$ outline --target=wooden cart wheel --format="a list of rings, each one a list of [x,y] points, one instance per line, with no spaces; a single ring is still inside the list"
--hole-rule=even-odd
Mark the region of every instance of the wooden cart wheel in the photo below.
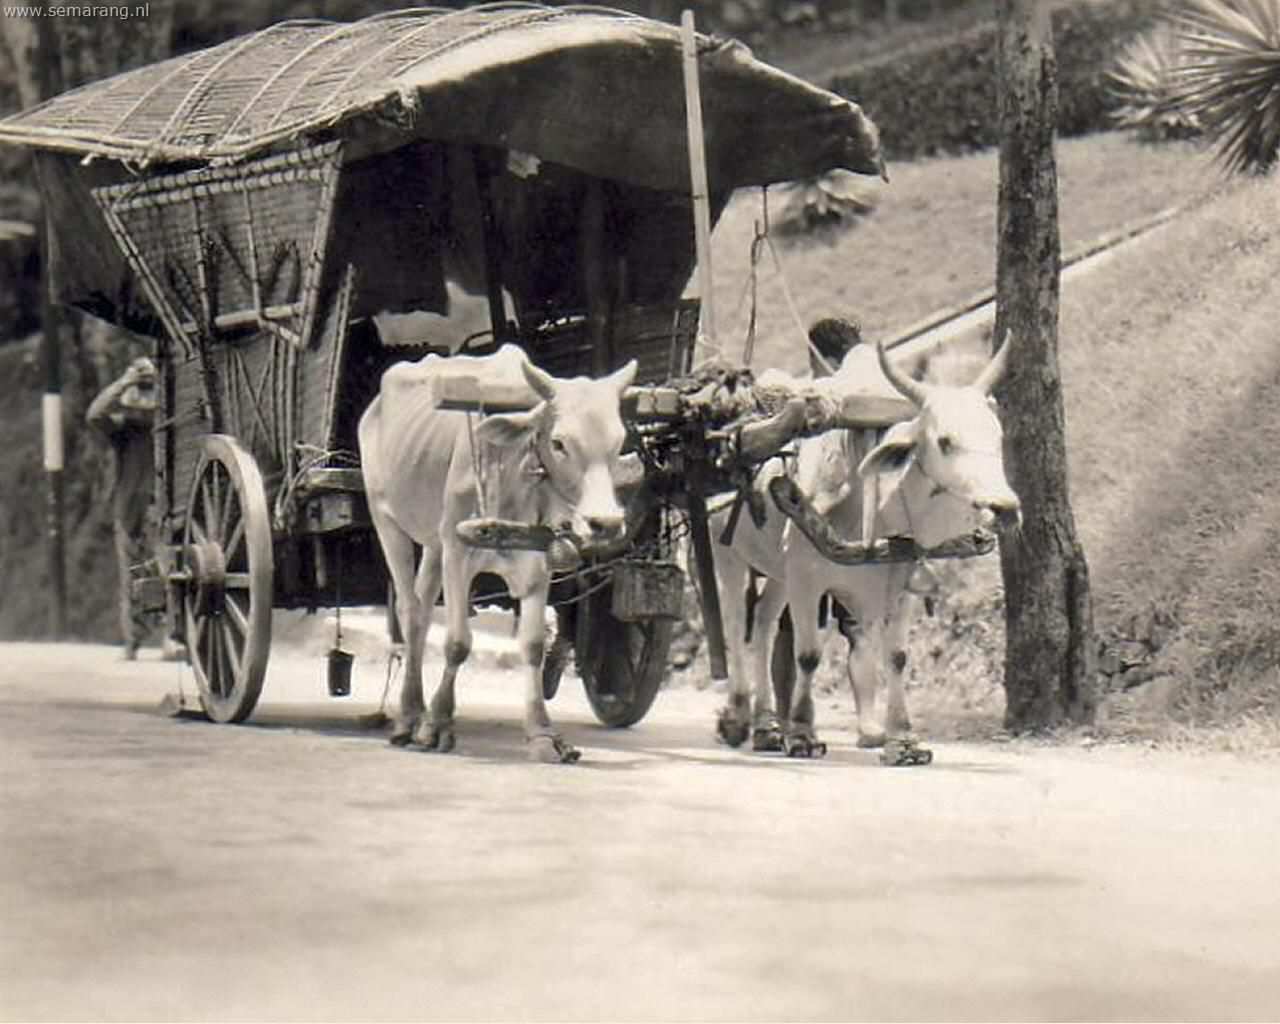
[[[183,592],[183,607],[190,658],[204,709],[214,721],[228,723],[244,721],[259,699],[269,653],[273,594],[273,558],[271,530],[263,479],[251,455],[234,438],[214,433],[204,437],[184,530],[184,559],[190,578]]]
[[[611,614],[612,590],[607,587],[586,600],[579,612],[575,645],[578,667],[590,706],[600,723],[612,728],[624,728],[636,724],[645,716],[655,700],[666,672],[674,625],[673,620],[662,618],[631,622],[620,621]]]

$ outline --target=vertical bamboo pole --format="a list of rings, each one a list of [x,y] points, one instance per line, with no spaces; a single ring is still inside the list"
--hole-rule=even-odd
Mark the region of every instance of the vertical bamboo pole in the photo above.
[[[699,288],[701,298],[700,339],[706,349],[714,356],[719,354],[715,324],[711,266],[709,193],[705,155],[703,123],[697,62],[697,48],[693,10],[687,9],[682,12],[681,30],[687,122],[687,133],[690,164]]]
[[[45,519],[48,569],[50,581],[49,634],[54,641],[66,639],[68,621],[68,598],[64,528],[65,514],[65,472],[62,393],[63,379],[61,340],[62,312],[53,295],[52,284],[54,229],[49,212],[42,212],[40,236],[42,265],[42,333],[39,349],[44,381],[42,401],[43,464],[46,483]]]

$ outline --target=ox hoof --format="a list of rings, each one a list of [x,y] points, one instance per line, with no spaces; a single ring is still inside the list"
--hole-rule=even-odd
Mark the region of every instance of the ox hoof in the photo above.
[[[878,749],[884,747],[886,742],[886,735],[882,732],[864,732],[860,731],[856,741],[856,747],[860,749]]]
[[[413,740],[424,749],[442,753],[448,753],[454,750],[456,745],[456,739],[452,722],[442,722],[438,723],[424,722],[419,725]]]
[[[924,766],[930,764],[933,759],[933,754],[930,749],[920,746],[915,740],[903,738],[898,738],[887,741],[881,754],[880,759],[883,765],[894,767],[907,766]]]
[[[784,737],[783,744],[784,751],[788,757],[797,758],[821,758],[827,755],[827,745],[811,735],[801,734],[792,734]]]
[[[750,732],[750,727],[749,723],[738,718],[734,714],[732,708],[725,707],[718,713],[716,731],[718,739],[731,747],[737,748],[745,743]]]
[[[414,735],[414,726],[395,724],[387,742],[396,747],[406,747],[413,741]]]
[[[754,729],[752,733],[752,749],[756,752],[781,752],[784,748],[784,741],[780,726],[776,725],[761,726]]]
[[[530,760],[540,763],[559,763],[568,764],[577,762],[580,758],[581,752],[558,736],[552,735],[538,735],[528,739],[528,755]]]

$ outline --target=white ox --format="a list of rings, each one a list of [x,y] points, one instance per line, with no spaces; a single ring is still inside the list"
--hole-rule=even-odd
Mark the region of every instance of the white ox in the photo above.
[[[720,737],[736,747],[751,733],[756,750],[784,750],[792,756],[820,756],[826,751],[815,732],[812,680],[820,660],[818,604],[827,592],[849,608],[861,633],[849,656],[861,746],[874,747],[911,732],[903,687],[911,562],[843,566],[826,559],[767,497],[768,481],[786,470],[774,462],[759,474],[754,486],[763,492],[769,514],[762,529],[743,516],[729,546],[716,545],[716,571],[724,608],[731,694],[719,722]],[[1005,370],[1008,342],[970,386],[923,385],[891,365],[880,347],[858,346],[849,352],[831,382],[837,393],[844,387],[866,388],[868,377],[884,379],[918,408],[914,418],[891,428],[870,452],[861,431],[837,430],[798,442],[793,473],[801,492],[842,537],[857,539],[863,532],[863,478],[878,476],[878,504],[873,521],[875,537],[911,536],[926,549],[982,526],[1015,527],[1021,522],[1020,504],[1003,473],[1002,429],[989,393]],[[769,677],[770,651],[781,612],[789,604],[794,631],[797,686],[789,706],[775,713]],[[752,642],[747,645],[744,594],[751,568],[767,578],[756,607]],[[883,677],[887,677],[888,699],[883,724],[876,711]],[[754,663],[751,676],[747,671],[747,647]]]
[[[636,374],[634,361],[604,380],[557,379],[531,365],[516,346],[505,346],[489,357],[427,357],[419,362],[395,364],[383,376],[380,391],[360,421],[358,435],[363,474],[371,515],[392,577],[405,650],[404,679],[391,739],[399,746],[411,742],[446,752],[454,747],[455,680],[473,641],[468,623],[470,583],[478,572],[499,574],[522,607],[517,634],[526,672],[524,730],[533,760],[571,763],[579,753],[558,735],[546,710],[540,678],[544,651],[544,615],[550,578],[547,556],[541,552],[488,550],[463,544],[455,531],[459,522],[481,514],[480,487],[484,484],[484,515],[550,526],[589,541],[611,540],[624,530],[624,512],[615,494],[614,477],[625,435],[619,399]],[[432,385],[441,375],[462,369],[489,384],[527,384],[543,400],[529,412],[488,416],[470,426],[467,413],[437,409]],[[432,609],[443,588],[447,625],[444,672],[427,711],[422,688],[422,660]],[[415,576],[414,543],[423,548]]]

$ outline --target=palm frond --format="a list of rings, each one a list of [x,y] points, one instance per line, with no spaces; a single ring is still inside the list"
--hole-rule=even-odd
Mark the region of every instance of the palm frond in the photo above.
[[[1175,16],[1185,61],[1177,73],[1171,102],[1184,113],[1195,118],[1218,143],[1218,156],[1229,171],[1265,171],[1275,163],[1280,146],[1280,0],[1186,0]]]
[[[1200,133],[1200,128],[1195,118],[1186,114],[1172,101],[1178,75],[1187,61],[1181,38],[1169,24],[1158,24],[1154,29],[1133,39],[1120,53],[1106,74],[1111,92],[1119,103],[1112,116],[1121,126],[1136,129],[1143,137],[1154,140],[1191,137]]]

